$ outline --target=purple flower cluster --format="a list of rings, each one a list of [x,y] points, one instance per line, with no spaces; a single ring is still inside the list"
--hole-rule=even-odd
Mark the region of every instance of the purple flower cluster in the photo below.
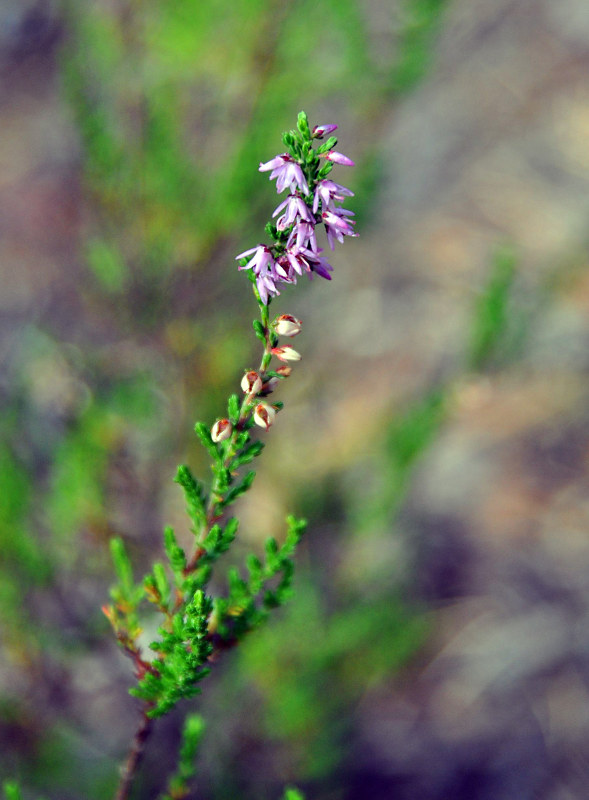
[[[275,179],[278,194],[288,188],[290,194],[274,211],[276,235],[276,243],[270,246],[261,244],[238,255],[237,260],[249,258],[248,262],[238,269],[252,269],[260,298],[265,305],[271,297],[280,293],[276,285],[281,283],[292,284],[305,272],[312,278],[313,272],[330,281],[332,267],[322,255],[322,249],[318,247],[315,230],[317,224],[323,223],[329,245],[333,251],[335,241],[343,242],[346,236],[355,237],[353,212],[342,208],[340,204],[353,195],[352,191],[326,178],[312,178],[322,173],[316,168],[304,168],[309,161],[284,152],[268,162],[259,164],[259,172],[270,171],[270,180]],[[353,166],[354,162],[342,154],[331,149],[324,151],[320,148],[316,153],[315,162],[321,157],[334,164]],[[312,139],[319,139],[335,130],[337,125],[324,125],[313,128]],[[330,141],[323,146],[330,147]]]

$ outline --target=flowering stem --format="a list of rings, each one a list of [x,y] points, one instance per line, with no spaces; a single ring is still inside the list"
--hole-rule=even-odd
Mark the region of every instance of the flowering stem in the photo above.
[[[206,552],[201,545],[215,523],[221,518],[222,514],[218,508],[221,497],[217,478],[214,480],[207,508],[206,518],[196,540],[196,548],[186,568],[186,575],[195,570],[200,558]],[[239,434],[244,429],[244,425],[251,413],[256,400],[252,395],[246,393],[240,408],[239,416],[227,445],[225,456],[222,463],[224,468],[228,468],[236,453],[236,441]],[[253,289],[259,306],[261,323],[264,330],[265,339],[264,348],[259,367],[257,371],[263,381],[272,357],[271,349],[272,343],[269,321],[269,306],[260,301],[257,290],[254,285]]]
[[[337,140],[332,136],[314,150],[315,143],[335,130],[335,124],[310,127],[305,113],[299,113],[297,129],[284,134],[283,141],[289,151],[260,166],[260,171],[271,171],[278,193],[288,189],[288,198],[279,205],[265,229],[274,244],[261,244],[236,257],[240,269],[249,269],[260,317],[252,325],[263,346],[258,369],[246,371],[241,381],[242,400],[234,393],[228,400],[227,418],[219,418],[211,428],[199,421],[194,429],[211,455],[213,479],[209,494],[185,465],[178,468],[177,480],[184,490],[195,537],[194,548],[188,559],[171,528],[165,528],[164,544],[174,581],[170,585],[169,570],[159,561],[141,583],[135,584],[132,567],[121,540],[112,540],[111,548],[119,582],[111,591],[115,604],[104,609],[126,654],[134,661],[138,685],[129,692],[143,701],[139,723],[121,776],[115,800],[127,800],[155,719],[171,710],[180,699],[192,697],[198,692],[197,683],[210,672],[210,664],[219,650],[231,646],[265,619],[270,609],[282,604],[288,595],[293,569],[292,558],[306,523],[289,515],[286,541],[280,548],[273,537],[267,540],[265,562],[252,555],[247,561],[248,579],[243,579],[235,568],[228,572],[229,595],[214,598],[206,593],[212,564],[230,545],[237,531],[237,518],[229,519],[224,526],[218,524],[229,505],[249,489],[256,473],[252,470],[238,478],[238,470],[262,452],[263,442],[251,441],[250,430],[255,424],[268,431],[283,404],[264,401],[279,381],[292,372],[286,363],[273,371],[270,367],[273,356],[284,362],[299,361],[301,356],[291,345],[279,345],[280,337],[291,338],[301,331],[301,321],[286,313],[270,321],[269,308],[272,298],[280,293],[277,284],[292,284],[305,273],[331,280],[332,266],[321,256],[314,229],[323,223],[330,248],[346,236],[355,237],[353,213],[339,205],[354,193],[326,178],[334,164],[353,165],[349,158],[333,150]],[[158,630],[160,638],[149,646],[158,655],[151,661],[145,660],[136,641],[141,631],[137,610],[139,603],[147,598],[165,618]],[[282,578],[269,588],[266,584],[280,574]]]

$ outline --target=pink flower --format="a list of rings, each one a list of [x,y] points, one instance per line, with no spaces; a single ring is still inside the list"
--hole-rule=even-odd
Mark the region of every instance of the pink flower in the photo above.
[[[286,209],[285,213],[277,220],[277,229],[281,231],[285,230],[293,224],[298,219],[310,222],[314,221],[308,207],[299,194],[290,194],[273,212],[273,217],[280,213],[284,209]]]
[[[336,124],[329,124],[325,125],[320,125],[314,126],[312,133],[313,138],[321,139],[326,135],[333,133],[338,127]]]
[[[327,280],[331,280],[330,272],[334,271],[333,269],[326,259],[318,254],[307,252],[307,262],[309,266],[309,277],[312,278],[314,273]]]
[[[308,265],[304,262],[295,246],[287,248],[284,256],[282,256],[280,260],[286,266],[288,264],[289,269],[288,273],[291,278],[291,282],[296,283],[296,277],[294,273],[302,275],[304,271],[308,271]]]
[[[276,186],[278,194],[286,188],[290,188],[293,192],[297,187],[305,195],[309,194],[309,189],[304,175],[300,166],[293,157],[286,153],[277,156],[273,159],[265,163],[260,163],[259,167],[259,171],[267,171],[272,170],[270,176],[270,180],[277,178]]]
[[[296,224],[291,233],[287,242],[287,249],[292,247],[293,243],[296,248],[303,248],[309,246],[315,252],[319,251],[316,239],[314,222],[309,222],[301,221]]]
[[[329,245],[332,250],[334,249],[334,240],[336,239],[342,244],[344,240],[344,236],[356,237],[358,235],[353,230],[354,221],[346,219],[346,217],[353,216],[354,212],[340,208],[334,208],[336,209],[324,211],[322,217],[324,223]]]
[[[278,275],[278,279],[282,282],[292,284],[296,284],[297,281],[295,271],[293,268],[293,264],[287,254],[283,254],[276,260],[276,271]],[[299,270],[296,270],[300,276],[301,273]]]
[[[315,252],[306,248],[298,248],[294,245],[287,249],[287,256],[294,269],[301,275],[303,271],[307,272],[311,278],[313,271],[326,279],[331,280],[330,272],[332,268],[325,258],[319,255],[321,249]]]
[[[318,182],[315,189],[313,205],[313,213],[317,213],[320,200],[322,204],[322,210],[335,210],[334,201],[343,202],[346,196],[349,197],[355,196],[353,192],[345,187],[330,180],[326,179]]]
[[[324,154],[323,153],[323,157],[332,162],[338,164],[346,166],[355,166],[354,162],[346,156],[336,151],[331,150]]]
[[[268,295],[278,295],[279,291],[276,287],[275,282],[281,278],[277,273],[276,265],[271,249],[264,245],[260,245],[242,253],[236,257],[236,261],[249,255],[254,254],[247,265],[238,267],[241,270],[251,268],[256,278],[256,283],[260,297],[263,303],[268,304]]]

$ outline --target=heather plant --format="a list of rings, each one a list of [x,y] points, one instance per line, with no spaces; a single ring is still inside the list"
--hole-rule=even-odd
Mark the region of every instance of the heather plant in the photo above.
[[[253,437],[254,428],[269,432],[283,404],[270,398],[302,356],[282,340],[296,337],[302,330],[301,320],[284,313],[270,319],[270,304],[285,286],[296,284],[298,277],[318,275],[330,281],[332,269],[317,241],[317,227],[323,226],[330,249],[347,236],[356,237],[352,212],[341,205],[353,192],[328,178],[334,164],[354,166],[351,160],[336,150],[335,125],[321,125],[310,128],[305,112],[298,114],[297,128],[282,135],[286,152],[259,166],[260,172],[269,171],[279,193],[289,191],[285,200],[278,205],[265,229],[271,243],[257,245],[237,256],[238,266],[250,279],[261,318],[253,321],[253,329],[263,348],[258,367],[245,369],[241,382],[242,397],[234,393],[228,399],[226,416],[219,417],[211,427],[198,421],[194,431],[211,459],[211,478],[208,484],[194,476],[187,465],[179,466],[175,480],[183,491],[194,540],[191,550],[182,549],[171,526],[164,529],[165,562],[156,562],[147,576],[136,582],[133,567],[122,538],[111,539],[111,552],[118,580],[111,590],[111,603],[102,608],[114,631],[118,644],[133,664],[137,683],[129,692],[140,701],[140,719],[116,790],[116,800],[129,798],[154,721],[170,712],[179,701],[195,697],[218,656],[264,622],[273,608],[281,606],[290,595],[294,555],[307,523],[289,514],[285,540],[281,545],[273,538],[266,539],[264,560],[250,553],[243,571],[233,567],[226,572],[226,593],[218,595],[210,592],[211,577],[220,557],[230,548],[238,532],[238,518],[229,515],[230,506],[251,488],[255,475],[254,470],[242,471],[262,453],[264,442]],[[170,776],[164,800],[175,800],[188,795],[194,774],[194,759],[203,727],[201,717],[188,715],[185,722],[176,769]],[[143,635],[145,602],[151,604],[160,619],[156,639],[146,646]],[[18,786],[5,784],[7,797],[18,796]],[[286,797],[292,800],[299,796],[295,789],[287,789]]]
[[[114,349],[124,336],[138,342],[148,328],[158,345],[165,341],[166,364],[176,364],[187,389],[187,405],[193,405],[197,381],[191,378],[198,356],[186,358],[183,349],[189,331],[197,354],[213,316],[196,302],[186,310],[168,288],[167,280],[182,285],[188,273],[203,276],[204,296],[223,242],[243,235],[260,206],[251,157],[261,151],[268,127],[284,117],[293,99],[285,84],[305,86],[305,101],[317,106],[344,85],[356,101],[351,111],[372,126],[372,145],[365,141],[362,168],[355,177],[362,196],[356,211],[368,221],[381,176],[379,125],[399,91],[410,90],[424,73],[443,2],[404,0],[390,9],[395,19],[395,45],[381,58],[374,58],[361,3],[333,3],[329,31],[343,59],[322,72],[322,81],[312,80],[318,68],[316,59],[301,59],[301,49],[317,47],[306,4],[282,9],[277,24],[271,3],[239,1],[213,16],[192,0],[168,5],[148,4],[149,10],[114,4],[64,3],[70,37],[62,53],[61,77],[77,126],[82,157],[80,167],[91,223],[84,233],[84,250],[90,271],[79,284],[80,294],[112,324]],[[84,359],[43,319],[27,331],[14,352],[19,366],[33,360],[49,364],[65,355],[71,375],[87,394],[56,422],[27,405],[26,385],[4,418],[9,453],[0,459],[1,484],[8,487],[0,509],[3,547],[2,572],[3,639],[36,683],[38,674],[50,671],[68,645],[72,627],[64,634],[63,616],[75,625],[80,648],[94,649],[104,632],[83,602],[68,602],[54,618],[22,599],[23,584],[42,602],[55,586],[63,596],[80,599],[63,580],[83,562],[85,581],[102,586],[101,546],[113,530],[138,530],[117,525],[110,492],[125,448],[158,428],[150,443],[168,455],[177,444],[157,403],[176,376],[158,370],[155,359],[124,371],[109,371],[91,324],[82,347]],[[335,652],[346,658],[358,646],[374,664],[380,651],[374,629],[388,602],[384,597],[381,605],[361,605],[354,617],[342,603],[330,628],[346,647],[327,637],[305,652],[311,678],[316,680]],[[66,757],[69,708],[37,718],[36,735],[53,745],[19,750],[13,739],[2,758],[9,771],[26,752],[26,775],[32,785],[48,786],[48,764],[60,755],[50,777],[55,786],[77,771],[75,758]],[[275,268],[263,263],[266,251],[255,248],[242,266],[271,301],[304,266],[304,253],[292,263],[292,243],[270,237],[265,247],[272,250]],[[245,674],[242,652],[248,649],[252,675],[261,670],[255,658],[284,660],[289,633],[286,624],[259,632],[233,661]],[[235,335],[241,322],[237,314],[217,329],[216,346],[225,353],[216,375],[203,368],[206,385],[223,385],[245,350]],[[129,500],[157,527],[161,465]],[[303,516],[319,518],[326,494],[310,483],[295,501]],[[27,706],[40,703],[29,691],[3,698],[5,718],[27,718]],[[309,702],[299,714],[327,719],[327,695],[309,685]],[[212,418],[220,393],[218,387],[207,396],[198,386],[199,415]],[[254,89],[244,110],[242,96],[230,93],[236,68]],[[331,240],[354,234],[349,215],[340,212],[331,228]],[[308,247],[307,266],[322,277],[331,270],[323,255]],[[186,108],[197,108],[206,125],[187,124]],[[396,631],[412,633],[412,612],[401,616]],[[295,211],[298,201],[291,197],[272,222]],[[274,386],[297,363],[280,361]],[[150,457],[136,446],[128,456],[133,465]],[[308,599],[320,596],[310,580],[299,590]],[[90,776],[81,791],[104,796]],[[152,547],[152,541],[141,528],[141,554]],[[223,158],[216,158],[211,141],[223,139]],[[229,45],[220,52],[217,46],[221,24]],[[259,395],[259,402],[276,411],[269,395]],[[164,568],[172,593],[177,590],[167,564]],[[208,101],[208,81],[212,81],[216,106]],[[124,540],[137,557],[136,536]],[[41,355],[31,336],[44,337]],[[198,147],[188,136],[187,130],[198,132]],[[107,755],[100,768],[112,775]],[[342,199],[327,195],[323,195],[338,208]],[[284,711],[285,728],[296,726]],[[145,619],[144,605],[138,611],[140,625]],[[226,125],[239,114],[240,125]],[[333,694],[345,697],[340,684]],[[387,651],[400,652],[397,641]],[[267,59],[257,57],[262,45]]]
[[[287,519],[287,534],[282,546],[272,537],[266,540],[264,561],[252,554],[248,556],[244,573],[233,567],[227,574],[227,594],[213,597],[208,591],[212,572],[221,555],[230,548],[238,532],[238,518],[228,515],[229,507],[251,488],[256,472],[241,470],[261,454],[265,443],[252,437],[254,426],[268,433],[282,407],[282,401],[271,402],[270,396],[291,373],[291,364],[300,360],[300,353],[280,340],[293,338],[301,332],[302,322],[290,314],[280,314],[271,320],[269,310],[273,296],[305,274],[330,279],[332,268],[318,246],[316,228],[322,224],[331,250],[347,236],[355,236],[353,212],[340,205],[353,192],[328,178],[334,164],[354,166],[351,160],[336,150],[335,125],[321,125],[310,128],[306,113],[299,113],[296,129],[282,135],[288,151],[259,166],[259,171],[269,171],[279,194],[288,189],[288,197],[278,205],[265,229],[272,243],[261,244],[238,255],[239,270],[247,271],[261,316],[252,323],[263,350],[257,369],[246,369],[241,380],[242,398],[232,393],[227,404],[227,413],[210,426],[198,421],[194,430],[211,459],[211,480],[208,486],[183,465],[178,468],[176,479],[184,494],[194,542],[190,553],[181,548],[172,527],[166,527],[163,542],[168,564],[157,562],[139,584],[134,579],[132,566],[121,538],[114,538],[110,543],[118,580],[111,593],[113,602],[104,608],[121,648],[133,663],[138,684],[130,692],[141,701],[141,718],[117,789],[116,800],[128,798],[153,721],[169,712],[180,701],[200,693],[200,683],[209,673],[215,658],[265,621],[271,610],[282,605],[289,596],[293,572],[293,557],[307,523],[291,515]],[[198,718],[188,717],[182,742],[178,772],[171,779],[167,796],[177,798],[187,794],[192,776],[191,764],[201,730]],[[142,645],[140,607],[147,600],[162,617],[157,639],[149,644],[150,655]],[[273,369],[273,358],[283,363]]]

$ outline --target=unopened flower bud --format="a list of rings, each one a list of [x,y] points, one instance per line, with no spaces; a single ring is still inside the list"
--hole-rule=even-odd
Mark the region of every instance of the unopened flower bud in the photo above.
[[[249,371],[242,376],[241,387],[244,392],[249,395],[254,395],[259,393],[262,387],[262,381],[258,373],[254,371]]]
[[[254,410],[254,422],[259,426],[267,430],[270,428],[274,421],[276,416],[276,409],[272,406],[265,403],[259,403]]]
[[[286,346],[272,348],[271,353],[275,356],[280,360],[284,362],[293,361],[297,361],[301,360],[301,355],[295,349],[288,345],[284,345]]]
[[[232,425],[228,419],[220,419],[216,421],[211,430],[211,439],[216,443],[226,440],[232,435]]]
[[[284,365],[286,366],[284,366],[279,367],[276,371],[277,375],[279,375],[284,378],[289,377],[292,371],[292,367]]]
[[[314,138],[323,138],[323,136],[328,135],[336,130],[338,126],[334,124],[326,124],[324,125],[320,125],[314,126],[312,133]]]
[[[347,166],[355,166],[355,163],[349,158],[343,154],[336,151],[331,150],[326,153],[322,155],[327,160],[340,165]]]
[[[274,330],[278,336],[293,337],[300,333],[302,326],[302,322],[290,314],[285,314],[278,316],[274,323]]]

